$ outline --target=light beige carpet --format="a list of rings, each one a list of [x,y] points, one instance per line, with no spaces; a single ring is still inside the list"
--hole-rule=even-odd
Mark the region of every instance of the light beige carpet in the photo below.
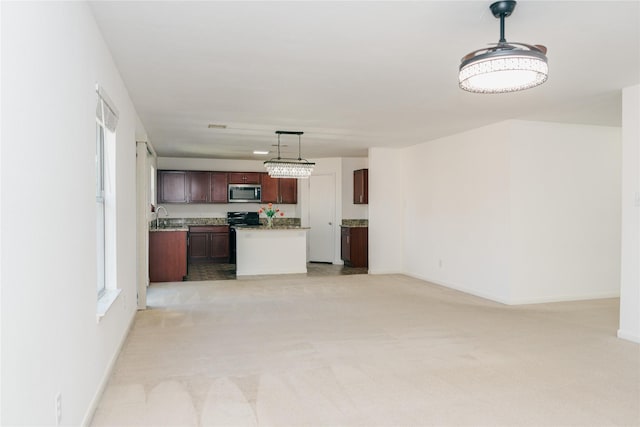
[[[298,276],[251,280],[157,284],[148,289],[149,311],[139,312],[92,422],[94,426],[195,425],[297,426],[546,425],[640,425],[640,346],[614,337],[618,324],[618,303],[617,299],[509,307],[400,275],[382,276],[358,275],[310,278]]]

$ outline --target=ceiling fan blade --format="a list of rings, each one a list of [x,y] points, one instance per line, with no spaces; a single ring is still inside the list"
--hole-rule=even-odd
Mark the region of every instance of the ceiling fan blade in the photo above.
[[[541,53],[544,55],[546,54],[547,50],[546,46],[540,45],[533,45],[525,43],[517,42],[501,42],[489,44],[489,47],[478,49],[471,52],[464,56],[461,61],[464,62],[476,56],[480,53],[486,53],[500,50],[501,51],[523,49],[520,47],[524,47],[532,51],[536,51]]]
[[[475,50],[469,53],[463,57],[461,61],[463,62],[475,56],[479,53],[486,53],[498,50],[510,50],[517,49],[517,47],[512,45],[508,43],[503,42],[501,43],[492,43],[487,47]]]
[[[546,54],[547,50],[546,46],[542,45],[533,45],[525,43],[517,42],[509,42],[513,45],[523,46],[532,50],[541,52],[542,54]]]
[[[533,45],[536,47],[544,54],[546,55],[547,51],[547,47],[543,45]]]

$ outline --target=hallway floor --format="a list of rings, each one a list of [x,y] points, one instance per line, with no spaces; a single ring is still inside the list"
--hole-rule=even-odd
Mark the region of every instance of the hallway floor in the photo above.
[[[635,425],[640,424],[640,345],[616,338],[619,300],[613,299],[518,306],[506,306],[401,275],[339,275],[319,277],[272,276],[258,280],[191,282],[153,284],[148,291],[149,310],[138,312],[93,419],[93,426],[210,426],[369,426],[482,425],[486,426]]]

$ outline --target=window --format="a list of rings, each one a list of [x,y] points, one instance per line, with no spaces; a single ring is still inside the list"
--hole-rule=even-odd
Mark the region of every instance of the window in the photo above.
[[[150,204],[155,206],[156,204],[156,188],[155,190],[156,182],[156,170],[155,168],[151,163],[149,169],[150,169],[149,186],[148,184],[149,192],[149,202]],[[152,158],[149,154],[146,158],[150,161]]]
[[[116,221],[115,198],[115,146],[116,136],[115,132],[118,119],[117,111],[102,89],[97,86],[98,101],[96,111],[96,131],[95,154],[96,190],[96,279],[98,306],[98,317],[102,316],[120,292],[116,289],[115,276],[115,239]]]
[[[105,222],[105,209],[104,172],[105,154],[104,150],[105,130],[103,124],[99,121],[96,122],[96,152],[95,156],[96,178],[96,240],[97,270],[97,294],[99,299],[102,296],[105,290],[106,275],[105,266],[106,265],[105,258],[106,253],[105,242],[106,225]]]

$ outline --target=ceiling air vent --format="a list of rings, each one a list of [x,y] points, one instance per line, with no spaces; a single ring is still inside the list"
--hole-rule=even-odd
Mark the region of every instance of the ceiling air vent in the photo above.
[[[208,128],[213,129],[226,129],[227,127],[226,125],[220,124],[210,124],[209,123]]]

